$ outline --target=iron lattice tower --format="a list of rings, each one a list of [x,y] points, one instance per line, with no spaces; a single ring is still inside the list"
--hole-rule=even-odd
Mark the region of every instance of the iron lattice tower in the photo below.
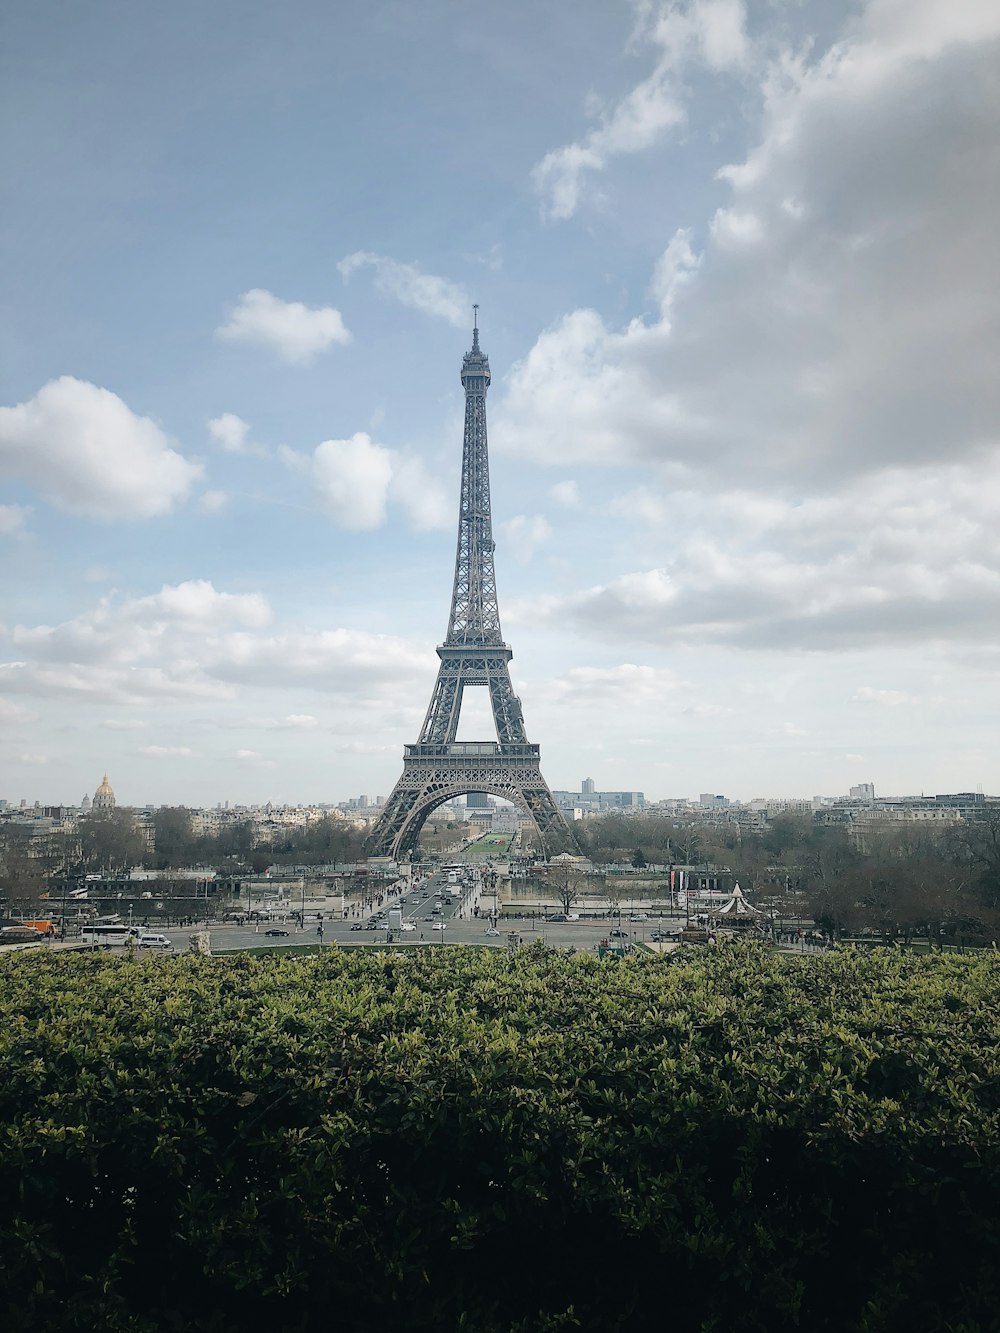
[[[489,361],[480,347],[476,319],[471,350],[463,359],[461,379],[466,394],[458,538],[451,609],[446,639],[437,649],[441,664],[417,744],[404,746],[404,770],[369,838],[368,855],[401,858],[411,851],[430,812],[448,799],[472,792],[485,792],[507,799],[527,810],[536,824],[546,855],[578,847],[540,771],[539,747],[527,741],[520,701],[513,691],[508,668],[513,653],[502,637],[495,579],[486,419],[486,396],[490,381]],[[456,738],[465,687],[487,687],[497,735],[497,742],[459,742]]]

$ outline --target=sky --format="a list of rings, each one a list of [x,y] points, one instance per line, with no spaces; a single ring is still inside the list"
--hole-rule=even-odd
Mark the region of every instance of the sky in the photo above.
[[[488,406],[498,592],[513,681],[550,787],[644,790],[646,797],[835,795],[869,780],[879,795],[1000,788],[1000,230],[1000,6],[981,0],[577,0],[573,3],[356,0],[173,0],[8,0],[0,24],[0,252],[0,798],[76,803],[108,773],[120,804],[313,803],[389,794],[430,699],[452,594],[462,438],[461,358],[470,345],[473,301],[493,374]],[[479,691],[467,699],[460,738],[495,736]]]

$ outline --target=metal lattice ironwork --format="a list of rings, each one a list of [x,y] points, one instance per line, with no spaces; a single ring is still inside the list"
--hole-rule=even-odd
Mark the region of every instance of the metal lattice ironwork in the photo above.
[[[540,772],[538,746],[527,741],[520,701],[513,691],[508,668],[513,653],[502,637],[495,579],[486,419],[486,393],[491,380],[488,358],[480,348],[477,320],[471,350],[463,359],[461,378],[466,394],[458,537],[453,591],[447,636],[437,650],[441,662],[418,744],[404,747],[404,769],[368,841],[368,855],[403,857],[414,847],[426,817],[439,805],[457,795],[483,791],[513,802],[532,816],[547,855],[576,848],[575,841]],[[484,687],[488,690],[498,741],[459,743],[456,738],[465,687]]]

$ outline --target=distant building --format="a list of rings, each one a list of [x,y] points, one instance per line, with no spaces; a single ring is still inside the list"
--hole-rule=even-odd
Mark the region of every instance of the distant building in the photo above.
[[[105,772],[101,784],[93,796],[92,811],[106,811],[114,809],[116,805],[116,798],[108,780],[108,776]]]
[[[466,798],[466,805],[469,810],[479,810],[488,809],[490,804],[488,794],[484,792],[469,792]]]
[[[874,783],[860,783],[849,788],[849,799],[868,801],[874,801],[875,797]]]
[[[721,794],[701,793],[699,796],[699,804],[702,808],[713,809],[723,809],[729,806],[728,798]]]
[[[594,790],[577,792],[554,790],[552,794],[556,804],[566,817],[576,818],[622,810],[638,811],[645,808],[645,800],[644,793],[637,791],[600,791]],[[575,811],[581,811],[580,815],[574,814]]]
[[[595,791],[595,783],[594,779],[588,777],[583,780],[581,786],[581,793],[585,795],[593,795]]]

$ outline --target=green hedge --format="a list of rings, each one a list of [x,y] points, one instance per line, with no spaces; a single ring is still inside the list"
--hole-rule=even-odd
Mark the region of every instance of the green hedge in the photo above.
[[[532,948],[518,953],[427,948],[394,955],[328,950],[321,956],[122,958],[60,954],[11,956],[0,964],[0,1310],[9,1330],[428,1330],[584,1329],[757,1331],[910,1330],[964,1333],[998,1328],[1000,1062],[997,1023],[1000,971],[994,954],[967,958],[833,954],[801,961],[738,945],[669,960],[637,956],[609,963]]]

